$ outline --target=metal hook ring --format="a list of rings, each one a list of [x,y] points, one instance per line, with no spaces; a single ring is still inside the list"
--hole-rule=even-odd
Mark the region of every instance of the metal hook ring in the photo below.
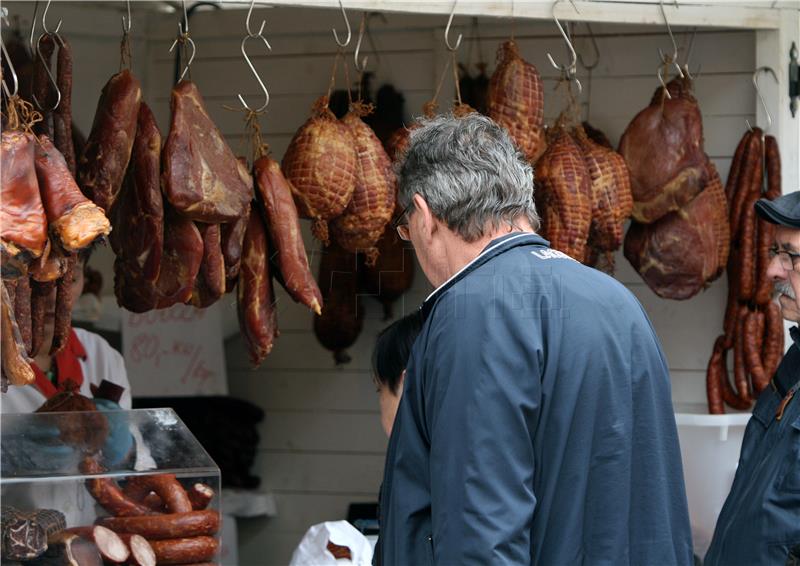
[[[246,51],[245,47],[247,40],[256,37],[262,40],[268,49],[272,49],[269,43],[265,37],[258,35],[257,36],[245,35],[241,43],[240,48],[243,56],[247,64],[263,92],[265,97],[265,101],[263,105],[255,111],[245,101],[242,94],[237,95],[243,107],[249,111],[257,113],[263,112],[269,104],[270,100],[270,96],[268,90],[253,64]]]
[[[777,85],[780,84],[779,80],[774,70],[768,66],[761,66],[756,69],[752,76],[752,82],[754,86],[760,102],[767,118],[767,126],[763,130],[763,132],[767,132],[771,127],[773,123],[773,119],[759,86],[758,83],[759,74],[763,72],[772,75]],[[754,128],[750,124],[748,120],[745,120],[748,129],[752,132]]]
[[[47,27],[46,20],[50,5],[53,0],[48,0],[48,1],[43,12],[41,21],[42,23],[42,28],[45,33],[49,35],[56,34],[58,33],[60,29],[64,19],[59,19],[58,23],[55,30],[51,32]]]
[[[127,14],[127,19],[125,15],[121,16],[122,24],[122,29],[124,34],[129,34],[131,30],[132,26],[131,12],[130,5],[130,0],[126,0]]]
[[[460,47],[463,38],[463,34],[459,33],[454,46],[450,43],[449,34],[450,30],[454,17],[455,9],[457,5],[458,0],[454,0],[445,30],[444,35],[444,39],[446,46],[449,51],[454,52]]]
[[[343,5],[342,0],[339,0],[339,4],[342,16],[344,20],[346,26],[347,32],[347,37],[344,42],[340,41],[338,34],[335,27],[331,29],[334,36],[335,41],[339,47],[343,48],[347,47],[350,43],[352,36],[352,32],[349,20],[346,13]]]
[[[17,74],[10,57],[9,56],[2,38],[0,38],[0,47],[2,50],[2,54],[4,59],[8,65],[11,74],[14,87],[12,92],[10,91],[6,82],[5,77],[2,78],[2,88],[6,95],[9,99],[18,94],[19,86],[19,82]],[[7,19],[8,10],[5,6],[2,9],[2,18],[6,26],[8,26],[8,17]]]
[[[563,73],[567,72],[574,76],[577,68],[577,54],[571,42],[562,25],[555,14],[556,7],[561,0],[557,0],[553,3],[552,10],[552,17],[569,49],[570,55],[570,63],[567,65],[561,65],[557,64],[550,53],[547,53],[547,57],[553,67]]]
[[[359,59],[360,50],[366,30],[367,13],[363,12],[359,28],[359,32],[354,53],[354,67],[357,72],[362,73],[366,70],[368,55],[365,55],[360,62]]]
[[[39,37],[36,43],[36,53],[38,56],[40,63],[42,64],[50,82],[56,93],[56,101],[52,108],[46,109],[33,93],[31,93],[31,97],[38,108],[43,111],[47,111],[51,112],[57,109],[61,101],[61,93],[58,87],[57,82],[45,60],[41,50],[41,41],[46,36],[54,36],[59,39],[61,38],[55,33],[51,34],[44,31]]]

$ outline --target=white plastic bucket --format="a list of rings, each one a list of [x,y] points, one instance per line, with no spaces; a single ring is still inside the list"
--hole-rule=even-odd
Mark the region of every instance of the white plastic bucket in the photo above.
[[[732,485],[737,466],[745,428],[750,418],[750,413],[732,413],[721,415],[708,415],[706,405],[675,404],[675,416],[678,429],[695,554],[702,559],[710,545],[716,521]]]

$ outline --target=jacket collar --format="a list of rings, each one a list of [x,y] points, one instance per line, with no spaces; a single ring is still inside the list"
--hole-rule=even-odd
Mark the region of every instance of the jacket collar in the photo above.
[[[516,247],[526,245],[536,245],[549,246],[549,242],[537,234],[530,232],[515,232],[492,240],[475,258],[463,267],[429,295],[422,304],[420,308],[424,320],[428,315],[439,297],[451,287],[470,273],[498,255]]]

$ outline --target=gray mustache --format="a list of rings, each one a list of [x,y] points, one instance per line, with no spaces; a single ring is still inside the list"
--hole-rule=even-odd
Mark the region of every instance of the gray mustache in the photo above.
[[[785,295],[789,297],[794,300],[797,300],[797,297],[791,284],[787,281],[779,281],[774,283],[774,290],[776,297],[781,295]]]

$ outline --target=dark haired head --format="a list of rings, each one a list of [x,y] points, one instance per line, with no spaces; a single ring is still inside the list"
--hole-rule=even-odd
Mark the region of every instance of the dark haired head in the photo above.
[[[379,333],[373,352],[372,363],[374,376],[381,386],[389,387],[390,391],[396,393],[401,376],[407,365],[413,345],[422,327],[422,319],[420,311],[416,311],[392,323]]]

